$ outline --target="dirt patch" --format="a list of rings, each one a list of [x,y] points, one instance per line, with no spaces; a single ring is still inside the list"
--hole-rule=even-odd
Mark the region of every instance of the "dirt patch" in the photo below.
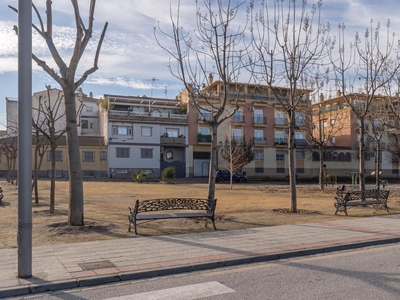
[[[135,238],[134,234],[128,231],[128,206],[133,206],[137,199],[146,199],[170,197],[192,197],[207,198],[207,183],[177,183],[173,184],[153,183],[113,182],[84,182],[85,204],[84,210],[85,226],[78,227],[72,226],[67,226],[68,212],[68,182],[60,181],[56,183],[56,210],[54,214],[49,214],[49,181],[39,181],[39,193],[41,198],[38,205],[32,203],[33,237],[33,245],[43,245],[61,243],[68,243],[121,238]],[[360,207],[352,208],[349,212],[350,217],[341,215],[335,216],[334,197],[337,186],[327,186],[324,191],[320,191],[317,185],[298,185],[297,190],[298,206],[298,213],[289,213],[290,200],[288,186],[263,183],[234,184],[232,190],[228,183],[216,184],[217,207],[216,212],[216,226],[219,231],[225,231],[258,227],[319,222],[354,217],[370,217],[376,215],[387,215],[387,211],[376,211],[372,208]],[[17,209],[18,205],[17,188],[1,180],[0,185],[4,191],[3,203],[0,207],[0,248],[17,247]],[[209,220],[201,219],[174,219],[138,222],[138,229],[139,235],[150,236],[209,231],[213,230]],[[389,209],[391,214],[400,213],[400,187],[390,185]]]

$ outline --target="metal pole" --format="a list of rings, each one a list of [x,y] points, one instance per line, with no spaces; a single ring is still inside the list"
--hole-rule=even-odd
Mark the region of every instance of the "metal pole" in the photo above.
[[[18,148],[19,152],[18,159],[18,236],[17,240],[18,246],[18,278],[26,278],[32,276],[32,204],[31,191],[32,169],[32,127],[31,123],[32,117],[32,0],[18,0],[18,93]]]

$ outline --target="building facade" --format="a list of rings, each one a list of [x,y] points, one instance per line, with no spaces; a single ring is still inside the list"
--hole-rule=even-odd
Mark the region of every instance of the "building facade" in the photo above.
[[[177,178],[188,176],[188,168],[187,164],[189,155],[187,146],[188,132],[188,119],[185,111],[180,112],[180,102],[175,99],[166,99],[142,97],[111,95],[104,95],[107,106],[100,109],[100,118],[101,128],[100,135],[104,136],[108,146],[108,176],[115,178],[129,178],[132,173],[146,172],[150,178],[159,178],[163,169],[170,166],[175,167]]]

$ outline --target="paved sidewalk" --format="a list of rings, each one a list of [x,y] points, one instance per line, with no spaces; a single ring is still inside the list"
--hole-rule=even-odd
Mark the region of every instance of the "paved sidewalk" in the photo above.
[[[33,247],[33,277],[28,279],[17,279],[18,261],[16,248],[8,249],[0,249],[0,297],[4,297],[113,282],[208,269],[217,267],[272,260],[286,257],[307,255],[375,245],[400,242],[400,215],[390,215],[365,218],[341,218],[337,221],[268,227],[230,231],[213,231],[201,233],[148,237],[135,236],[131,238],[70,244],[63,244]]]

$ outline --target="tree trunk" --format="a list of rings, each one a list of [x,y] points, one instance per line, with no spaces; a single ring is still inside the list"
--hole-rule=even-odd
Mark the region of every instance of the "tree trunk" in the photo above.
[[[319,184],[320,190],[324,190],[324,163],[323,154],[323,150],[322,146],[319,146],[320,165],[319,170]]]
[[[217,170],[217,158],[216,160],[217,152],[217,126],[215,125],[211,127],[211,131],[212,137],[211,136],[212,148],[210,160],[209,175],[209,180],[208,184],[209,188],[208,193],[208,199],[211,200],[215,199],[215,174]]]
[[[359,164],[359,184],[360,190],[362,195],[365,195],[365,175],[364,177],[365,171],[365,161],[364,157],[365,151],[365,138],[364,140],[365,125],[364,118],[360,118],[360,124],[361,122],[360,131],[360,148],[359,157],[360,155]]]
[[[84,226],[84,212],[83,189],[79,142],[77,127],[77,123],[75,99],[75,89],[70,86],[63,89],[65,102],[65,111],[67,123],[66,126],[69,170],[69,209],[68,224],[71,226]]]
[[[39,203],[38,190],[38,183],[37,176],[36,174],[35,190],[34,190],[36,202],[37,204]],[[40,153],[40,158],[37,170],[40,170],[43,160],[43,157],[45,153],[44,151],[41,155]]]
[[[38,195],[36,192],[37,191],[37,187],[38,169],[38,151],[39,153],[38,144],[38,139],[36,139],[35,153],[34,156],[34,178],[32,184],[32,191],[34,188],[35,194],[35,204],[39,204]]]
[[[51,179],[50,198],[50,206],[49,211],[50,213],[54,213],[55,209],[55,177],[56,161],[55,152],[56,154],[56,150],[57,144],[56,146],[55,141],[51,141]]]
[[[294,112],[293,110],[288,113],[289,117],[289,129],[288,146],[289,166],[288,164],[289,172],[290,194],[290,204],[291,202],[290,211],[292,213],[297,213],[297,206],[296,183],[295,160],[295,158],[294,160],[296,150],[294,146],[294,124],[295,120],[294,116]]]
[[[377,146],[376,159],[375,173],[376,181],[376,186],[379,187],[380,183],[380,141],[377,142]]]

